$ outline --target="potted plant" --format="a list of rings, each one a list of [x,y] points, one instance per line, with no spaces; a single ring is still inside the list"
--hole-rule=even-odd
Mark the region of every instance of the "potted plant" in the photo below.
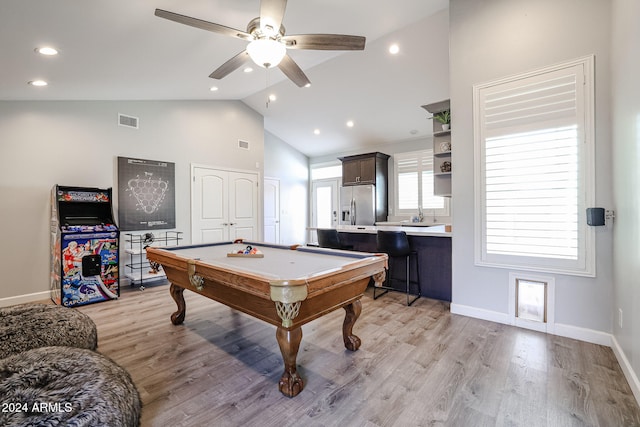
[[[442,124],[442,130],[444,131],[449,130],[450,126],[450,110],[444,110],[433,115],[433,118]]]

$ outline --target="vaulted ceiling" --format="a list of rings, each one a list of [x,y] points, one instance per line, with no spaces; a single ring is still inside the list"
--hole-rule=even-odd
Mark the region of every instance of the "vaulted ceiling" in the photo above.
[[[420,105],[448,98],[448,0],[399,0],[394,2],[377,0],[290,0],[283,21],[287,34],[326,33],[359,35],[367,38],[365,50],[349,52],[288,50],[291,55],[313,83],[310,88],[298,88],[278,69],[266,69],[255,66],[250,74],[237,69],[222,80],[208,78],[212,71],[246,47],[245,41],[169,21],[155,16],[153,11],[158,8],[243,30],[260,12],[260,0],[94,0],[90,1],[68,0],[13,0],[0,2],[0,100],[240,100],[264,116],[265,129],[310,157],[331,153],[360,150],[386,143],[420,138],[430,134],[431,125]],[[44,57],[35,53],[33,49],[46,45],[53,46],[61,52],[56,57]],[[38,79],[49,81],[47,87],[32,87],[26,83]],[[393,56],[387,50],[392,43],[398,43],[399,53]],[[266,102],[270,94],[276,95],[276,101]],[[348,120],[353,121],[353,127],[346,126]]]

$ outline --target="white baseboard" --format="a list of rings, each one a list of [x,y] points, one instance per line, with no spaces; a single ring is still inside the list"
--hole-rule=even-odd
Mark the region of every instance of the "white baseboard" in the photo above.
[[[640,405],[640,382],[629,361],[625,355],[615,336],[612,336],[612,345],[611,347],[617,359],[626,378],[639,405]]]
[[[612,341],[612,335],[604,332],[556,323],[552,325],[553,335],[561,336],[600,345],[611,347]],[[452,303],[450,310],[452,314],[458,314],[466,316],[514,326],[512,320],[508,314]]]
[[[603,332],[574,326],[555,323],[555,335],[561,336],[578,340],[609,347],[612,347],[612,340],[613,336],[611,334]]]
[[[478,308],[474,307],[451,303],[450,308],[451,313],[495,322],[505,324],[510,324],[510,320],[508,314]]]
[[[44,291],[40,292],[4,298],[0,298],[0,307],[6,307],[18,304],[28,303],[33,302],[46,300],[50,299],[50,291]]]

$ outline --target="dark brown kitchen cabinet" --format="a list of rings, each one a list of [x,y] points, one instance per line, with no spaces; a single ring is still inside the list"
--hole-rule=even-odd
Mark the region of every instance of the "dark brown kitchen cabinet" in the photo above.
[[[375,184],[376,176],[376,159],[373,157],[348,160],[343,160],[343,185],[352,185]]]
[[[379,180],[387,181],[388,167],[388,160],[389,156],[385,154],[377,152],[339,158],[342,162],[342,174],[343,186],[356,185],[377,184]]]

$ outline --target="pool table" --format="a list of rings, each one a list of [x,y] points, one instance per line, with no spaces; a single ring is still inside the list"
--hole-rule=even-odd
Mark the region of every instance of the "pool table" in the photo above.
[[[304,382],[297,372],[296,359],[302,336],[301,326],[341,307],[346,311],[343,326],[343,339],[346,348],[355,352],[360,346],[362,341],[351,331],[361,312],[361,298],[371,279],[379,286],[384,282],[387,254],[375,254],[296,246],[286,246],[238,240],[231,242],[174,247],[147,247],[147,259],[161,265],[171,283],[170,292],[177,305],[177,311],[171,315],[172,324],[178,325],[184,321],[186,306],[183,294],[185,289],[195,292],[276,326],[276,337],[284,362],[284,372],[279,382],[279,390],[288,397],[296,396],[304,388]],[[228,256],[243,250],[248,246],[256,247],[262,253],[255,256]]]

